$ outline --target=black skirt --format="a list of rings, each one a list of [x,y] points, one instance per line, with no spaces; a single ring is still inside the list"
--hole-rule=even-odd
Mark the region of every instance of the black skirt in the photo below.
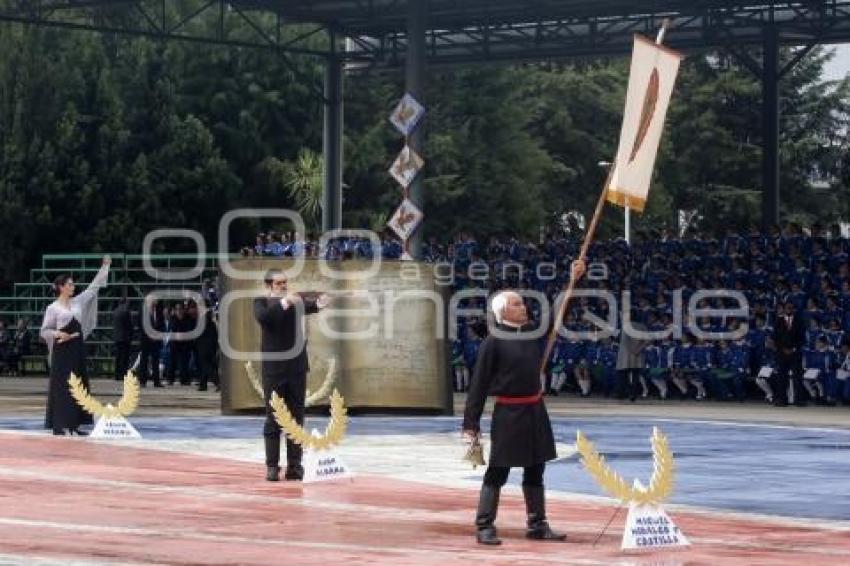
[[[544,403],[541,401],[530,405],[511,405],[496,403],[493,411],[491,427],[491,445],[489,465],[499,467],[527,467],[553,460],[557,457],[552,427]]]
[[[80,378],[87,389],[89,389],[89,381],[86,375],[86,363],[85,348],[80,324],[76,319],[72,319],[70,323],[60,330],[67,333],[79,332],[80,336],[64,343],[54,343],[50,367],[49,384],[45,423],[45,429],[75,429],[82,424],[91,424],[93,420],[91,415],[82,409],[71,395],[68,380],[72,372]]]

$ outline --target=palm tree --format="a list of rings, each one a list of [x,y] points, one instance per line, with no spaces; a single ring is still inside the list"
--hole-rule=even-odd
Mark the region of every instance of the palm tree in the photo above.
[[[287,164],[284,174],[284,184],[295,203],[296,208],[305,220],[305,223],[309,226],[315,227],[321,218],[323,194],[323,160],[320,155],[308,149],[302,149],[295,161]]]

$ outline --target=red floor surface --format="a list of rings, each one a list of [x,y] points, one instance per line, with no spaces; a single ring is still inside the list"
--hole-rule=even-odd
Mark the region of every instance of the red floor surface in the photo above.
[[[571,534],[568,543],[542,543],[523,539],[523,498],[509,493],[503,497],[498,523],[505,544],[495,549],[476,545],[471,522],[477,500],[476,491],[445,488],[362,475],[352,482],[306,485],[264,482],[264,467],[243,462],[95,443],[89,440],[0,434],[0,555],[24,561],[29,557],[78,560],[95,563],[254,564],[521,564],[791,564],[822,565],[850,563],[850,532],[839,529],[683,512],[670,513],[694,545],[686,550],[653,554],[620,552],[619,545],[625,513],[621,513],[597,546],[592,544],[614,509],[600,504],[550,501],[549,514],[552,525]]]

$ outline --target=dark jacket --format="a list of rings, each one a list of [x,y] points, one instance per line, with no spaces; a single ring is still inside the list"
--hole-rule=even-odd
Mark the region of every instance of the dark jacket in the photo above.
[[[782,316],[777,319],[774,329],[774,342],[779,355],[786,354],[786,350],[793,350],[792,354],[800,354],[803,345],[805,341],[805,329],[803,319],[798,313],[793,316],[791,327],[788,326],[785,316]]]
[[[210,352],[216,352],[218,345],[218,331],[217,324],[214,318],[212,310],[207,310],[205,314],[202,316],[204,320],[204,326],[201,335],[198,337],[196,346],[199,351]]]
[[[120,343],[131,342],[133,337],[133,326],[128,303],[122,302],[114,309],[112,314],[113,322],[113,342]]]
[[[167,327],[163,311],[158,308],[150,312],[149,318],[151,330],[161,333],[166,333]],[[145,330],[144,326],[140,324],[140,333],[142,346],[149,349],[159,348],[161,345],[161,340],[155,340],[150,337]]]
[[[284,311],[280,298],[270,298],[263,297],[254,299],[254,315],[261,328],[261,350],[263,354],[263,377],[267,379],[300,376],[310,371],[306,351],[306,336],[302,336],[303,328],[302,320],[299,314],[300,308],[292,304]],[[303,311],[305,315],[318,312],[316,301],[312,299],[303,299]],[[280,354],[288,352],[287,359],[266,359],[265,354]],[[296,345],[296,341],[301,342],[299,350],[292,351]]]

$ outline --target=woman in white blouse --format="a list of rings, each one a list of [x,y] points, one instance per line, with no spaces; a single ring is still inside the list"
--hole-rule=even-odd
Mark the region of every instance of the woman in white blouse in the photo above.
[[[90,335],[97,323],[97,292],[106,284],[111,259],[105,255],[100,270],[85,291],[74,297],[75,283],[71,275],[61,275],[54,280],[53,289],[58,298],[47,307],[43,319],[40,335],[47,344],[49,353],[50,377],[45,422],[45,428],[52,429],[54,435],[76,434],[85,435],[78,427],[82,424],[91,424],[92,417],[80,408],[71,395],[68,380],[72,372],[81,378],[88,390],[89,384],[86,375],[86,361],[84,340]]]

